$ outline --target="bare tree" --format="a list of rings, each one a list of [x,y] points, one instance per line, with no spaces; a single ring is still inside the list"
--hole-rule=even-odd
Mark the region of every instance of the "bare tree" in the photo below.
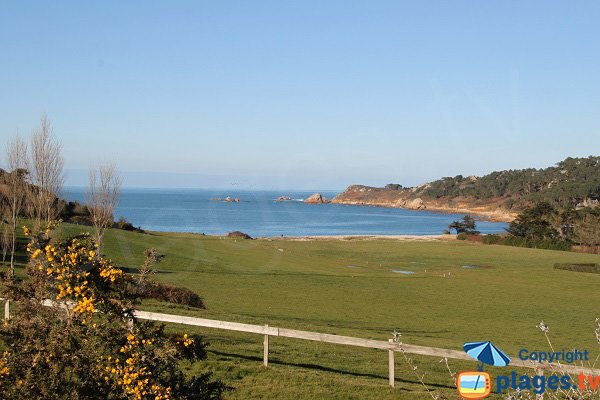
[[[115,164],[104,164],[99,167],[97,171],[94,169],[90,169],[89,174],[89,186],[85,194],[87,206],[90,212],[92,223],[95,228],[95,239],[100,249],[104,234],[106,229],[112,226],[114,219],[114,211],[118,203],[121,185],[121,179],[114,165]]]
[[[145,261],[139,269],[139,274],[138,285],[143,286],[149,284],[155,272],[154,268],[156,264],[160,263],[165,256],[164,254],[159,254],[156,248],[145,249]]]
[[[14,269],[16,245],[16,236],[18,220],[23,211],[26,200],[26,195],[28,190],[27,175],[27,143],[18,135],[8,142],[6,151],[8,172],[5,174],[6,194],[6,221],[8,224],[8,248],[10,252],[10,275],[14,276]]]
[[[6,262],[6,258],[9,250],[10,249],[11,237],[10,232],[7,226],[3,224],[1,228],[0,237],[0,244],[2,255],[2,263]],[[12,274],[12,270],[11,268],[11,272]]]
[[[35,186],[32,191],[31,196],[31,215],[34,222],[34,228],[39,230],[44,224],[48,225],[57,218],[59,210],[59,201],[58,197],[62,188],[64,180],[63,169],[64,161],[61,155],[62,144],[53,137],[53,131],[52,126],[45,114],[40,119],[40,127],[33,132],[31,139],[31,181]]]

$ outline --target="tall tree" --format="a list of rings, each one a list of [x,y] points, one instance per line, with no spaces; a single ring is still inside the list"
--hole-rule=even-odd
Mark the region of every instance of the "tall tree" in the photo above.
[[[559,238],[559,231],[553,227],[551,221],[556,218],[557,211],[553,206],[546,202],[542,202],[524,210],[515,220],[511,222],[506,232],[514,236],[523,237],[534,240],[540,240],[555,239]]]
[[[32,189],[31,198],[31,208],[30,213],[33,220],[35,229],[39,229],[44,225],[48,225],[57,218],[59,210],[59,206],[58,197],[62,188],[64,180],[63,169],[64,161],[61,154],[62,145],[53,135],[53,129],[51,124],[46,115],[41,115],[39,128],[34,131],[31,138],[31,181],[35,185]]]
[[[92,224],[95,228],[95,240],[99,247],[101,247],[104,234],[106,229],[112,226],[114,219],[114,211],[118,203],[121,185],[121,179],[114,165],[115,164],[104,164],[99,167],[97,172],[94,168],[89,171],[89,185],[85,194],[87,206],[90,212]]]

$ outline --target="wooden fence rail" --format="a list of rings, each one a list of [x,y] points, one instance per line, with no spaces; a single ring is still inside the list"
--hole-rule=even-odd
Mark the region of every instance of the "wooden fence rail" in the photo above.
[[[264,336],[263,366],[268,366],[269,350],[269,337],[283,337],[367,348],[384,350],[388,351],[389,384],[393,387],[395,383],[395,352],[461,360],[475,361],[463,351],[439,348],[397,343],[390,339],[386,341],[360,338],[338,335],[273,327],[268,325],[258,325],[224,321],[185,316],[144,311],[135,311],[134,316],[138,319],[161,322],[250,333],[259,334]],[[600,375],[600,370],[569,364],[545,363],[537,363],[530,361],[524,361],[512,356],[510,366],[528,368],[557,371],[563,373],[595,375]],[[62,304],[46,299],[43,304],[47,306],[59,306],[66,309],[67,304]],[[5,299],[5,320],[10,319],[10,302]]]
[[[269,336],[285,337],[298,339],[369,348],[387,350],[389,355],[389,371],[390,385],[394,387],[394,353],[400,351],[404,353],[460,360],[475,361],[463,351],[396,343],[392,340],[384,341],[321,333],[272,327],[267,325],[255,325],[183,316],[142,311],[135,311],[135,317],[140,319],[227,330],[261,334],[265,336],[263,365],[268,366],[268,354]],[[577,374],[582,373],[590,375],[600,375],[600,370],[570,364],[544,363],[535,363],[531,361],[524,361],[515,357],[511,357],[510,366],[527,368],[551,370]]]

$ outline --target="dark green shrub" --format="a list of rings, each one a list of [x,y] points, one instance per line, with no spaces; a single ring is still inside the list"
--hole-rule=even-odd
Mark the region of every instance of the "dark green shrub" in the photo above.
[[[92,226],[92,223],[88,217],[82,216],[74,216],[69,219],[68,220],[69,223],[75,224],[88,226]]]
[[[67,202],[61,201],[62,207],[59,216],[61,220],[70,222],[75,224],[86,225],[91,225],[91,216],[89,210],[87,206],[83,205],[76,201],[71,201]]]
[[[502,240],[502,239],[499,235],[495,234],[489,234],[483,236],[482,243],[487,244],[500,244]]]
[[[594,273],[600,274],[600,264],[590,263],[556,263],[554,266],[555,269],[559,269],[579,272]]]
[[[252,240],[253,238],[249,235],[243,232],[239,231],[235,231],[228,233],[227,237],[232,238],[248,240]]]
[[[150,298],[175,304],[183,305],[198,308],[205,308],[205,304],[200,296],[194,292],[186,288],[178,287],[171,285],[163,284],[155,282],[148,282],[140,287],[138,293],[141,297]]]
[[[145,233],[144,232],[141,228],[137,227],[135,227],[123,217],[120,217],[116,224],[115,223],[114,227],[127,231],[133,231],[141,233]]]
[[[554,250],[566,251],[570,251],[571,247],[571,243],[569,242],[556,239],[532,239],[510,235],[503,238],[499,244],[502,244],[511,246],[532,248]]]

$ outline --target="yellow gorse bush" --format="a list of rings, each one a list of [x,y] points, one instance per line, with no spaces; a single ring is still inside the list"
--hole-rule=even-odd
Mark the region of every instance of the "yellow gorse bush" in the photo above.
[[[100,277],[107,281],[114,282],[123,278],[124,274],[122,270],[114,267],[105,259],[100,259]]]
[[[152,372],[147,367],[143,366],[144,357],[141,354],[144,346],[153,346],[154,339],[144,339],[140,340],[134,335],[130,333],[127,337],[127,343],[120,348],[121,358],[107,357],[105,365],[101,371],[101,376],[105,381],[118,388],[133,399],[138,400],[148,399],[163,400],[168,400],[173,399],[171,388],[162,385],[153,381]]]
[[[49,244],[41,248],[33,249],[31,243],[26,250],[31,253],[31,257],[37,264],[37,269],[45,274],[55,283],[57,292],[55,300],[72,300],[75,304],[73,312],[84,314],[91,314],[97,311],[93,285],[90,277],[91,271],[97,268],[101,280],[107,283],[114,283],[125,278],[123,271],[114,267],[110,261],[97,256],[96,250],[90,249],[90,242],[73,237],[65,247],[57,248]]]

